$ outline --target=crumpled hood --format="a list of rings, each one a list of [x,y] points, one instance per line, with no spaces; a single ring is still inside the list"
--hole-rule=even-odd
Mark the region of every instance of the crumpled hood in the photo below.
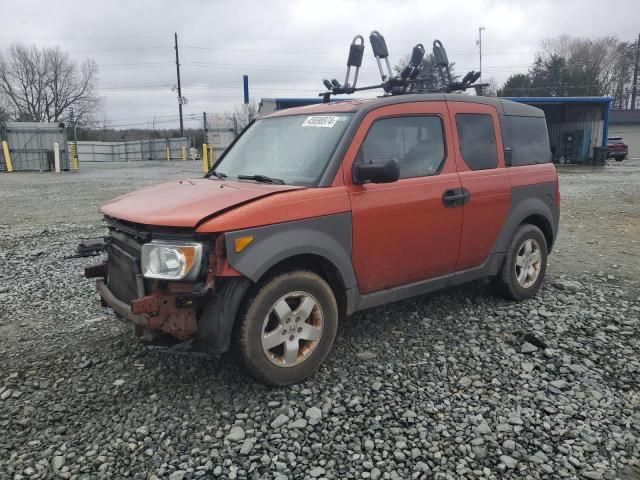
[[[202,220],[237,206],[259,198],[292,190],[296,190],[304,187],[284,185],[263,184],[213,179],[195,179],[168,182],[134,191],[116,198],[103,205],[100,210],[104,215],[127,221],[154,226],[181,227],[193,228]]]

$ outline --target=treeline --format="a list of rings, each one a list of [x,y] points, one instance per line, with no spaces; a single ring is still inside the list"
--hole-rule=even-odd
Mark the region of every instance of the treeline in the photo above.
[[[577,38],[564,35],[556,38],[545,40],[540,51],[536,53],[534,62],[527,73],[511,75],[502,87],[498,91],[498,96],[610,96],[614,98],[613,108],[622,109],[637,108],[631,104],[631,97],[633,74],[636,58],[637,41],[631,42],[620,41],[615,37],[606,37],[594,39]]]

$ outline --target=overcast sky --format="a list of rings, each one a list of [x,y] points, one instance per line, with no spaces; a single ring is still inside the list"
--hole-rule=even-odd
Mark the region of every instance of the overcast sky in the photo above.
[[[565,1],[475,0],[361,1],[339,0],[305,1],[214,1],[160,0],[60,1],[2,0],[4,19],[0,32],[0,44],[4,47],[16,41],[42,45],[59,45],[79,61],[91,57],[98,63],[104,115],[112,126],[147,126],[150,118],[157,114],[159,128],[177,125],[177,100],[172,88],[176,83],[175,55],[173,47],[173,32],[179,36],[183,96],[189,99],[184,111],[188,126],[199,126],[203,110],[213,114],[231,111],[242,102],[242,74],[249,74],[251,98],[258,100],[263,97],[315,97],[322,89],[321,78],[337,78],[343,82],[348,47],[355,34],[362,34],[367,40],[359,84],[380,80],[368,40],[368,33],[375,28],[385,35],[392,64],[410,51],[414,44],[423,43],[428,49],[436,37],[443,42],[459,74],[478,67],[478,27],[483,25],[483,79],[494,77],[500,84],[512,73],[525,72],[542,40],[562,34],[587,37],[615,35],[622,40],[634,40],[640,28],[640,0],[577,0]]]

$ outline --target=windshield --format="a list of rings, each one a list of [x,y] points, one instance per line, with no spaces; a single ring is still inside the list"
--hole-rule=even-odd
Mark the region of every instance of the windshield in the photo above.
[[[296,115],[261,119],[245,131],[216,167],[215,172],[231,177],[254,177],[253,180],[269,179],[281,183],[309,186],[317,185],[331,157],[353,114],[326,114],[324,115]]]

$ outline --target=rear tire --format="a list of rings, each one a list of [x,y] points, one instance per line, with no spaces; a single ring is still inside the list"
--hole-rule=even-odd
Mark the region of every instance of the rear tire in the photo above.
[[[247,302],[247,307],[240,317],[239,350],[249,372],[258,380],[268,385],[281,386],[299,382],[312,374],[326,358],[332,347],[336,335],[338,322],[338,308],[335,296],[329,285],[318,275],[309,271],[292,271],[269,278],[257,287]]]
[[[539,228],[530,224],[522,224],[515,232],[509,247],[501,269],[497,276],[493,280],[494,285],[500,295],[510,300],[520,301],[528,299],[536,295],[543,283],[547,264],[547,246],[545,237]]]
[[[615,156],[615,160],[618,162],[619,162],[623,161],[626,157],[626,155],[624,156]]]

